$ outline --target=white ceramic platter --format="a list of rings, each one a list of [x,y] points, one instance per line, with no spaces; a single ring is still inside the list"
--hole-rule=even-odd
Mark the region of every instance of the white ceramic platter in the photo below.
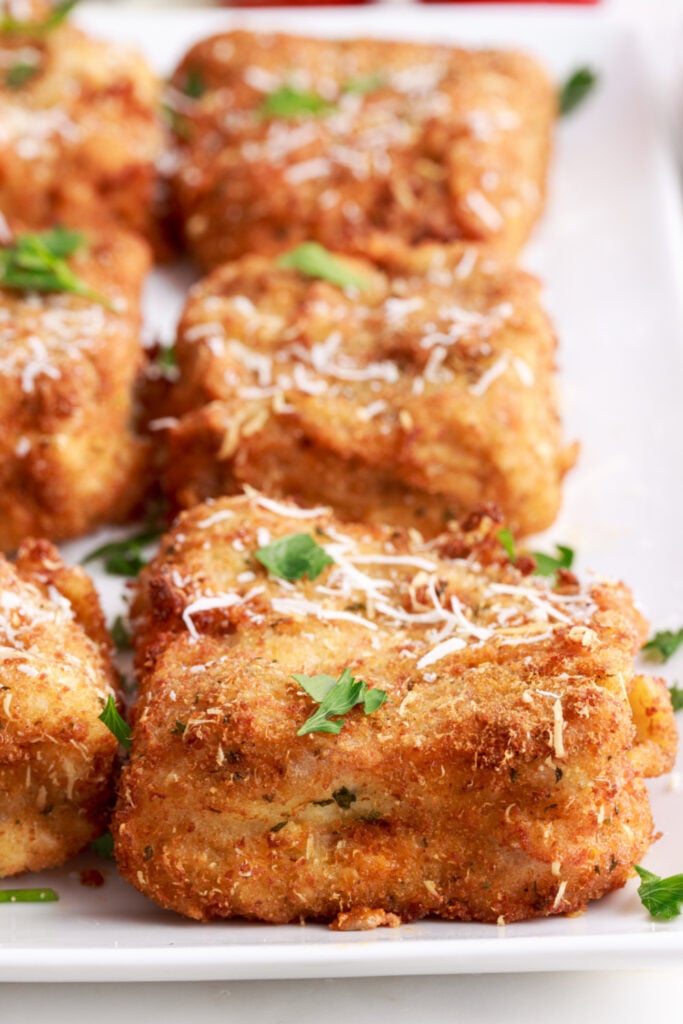
[[[683,506],[683,439],[679,400],[683,389],[680,219],[674,170],[657,124],[646,55],[628,30],[596,12],[448,7],[372,7],[333,11],[235,13],[174,11],[147,12],[86,5],[77,16],[84,26],[106,38],[137,43],[164,73],[192,41],[223,26],[280,27],[311,34],[369,34],[470,44],[521,47],[535,53],[559,79],[578,65],[589,64],[600,72],[600,87],[588,103],[559,127],[548,212],[525,259],[548,282],[547,299],[561,338],[562,387],[568,436],[581,438],[582,461],[567,483],[563,515],[549,537],[577,548],[580,567],[629,580],[653,625],[666,629],[683,625],[683,551],[680,510]],[[426,922],[391,930],[340,935],[320,926],[270,926],[240,923],[195,924],[160,910],[119,879],[113,867],[89,854],[67,868],[22,879],[21,885],[53,885],[61,895],[59,903],[0,907],[0,981],[151,981],[630,968],[679,966],[683,957],[683,920],[656,925],[641,907],[634,882],[575,919],[557,918],[504,927]],[[662,835],[645,864],[660,875],[683,871],[683,793],[672,776],[652,785],[654,816]],[[170,339],[182,296],[181,275],[169,273],[154,280],[149,288],[148,326]],[[109,578],[97,577],[110,617],[121,609],[121,587]],[[106,884],[98,889],[83,888],[77,874],[85,866],[106,871]],[[65,547],[66,558],[76,560],[108,534]],[[683,668],[683,653],[670,664],[670,679]]]

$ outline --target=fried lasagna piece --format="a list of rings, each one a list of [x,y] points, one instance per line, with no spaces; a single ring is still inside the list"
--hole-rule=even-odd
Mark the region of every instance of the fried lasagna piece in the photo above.
[[[253,493],[197,507],[182,516],[141,578],[135,602],[137,658],[141,682],[130,761],[123,774],[114,825],[116,860],[125,878],[160,905],[200,920],[233,916],[279,923],[310,919],[364,927],[433,915],[450,920],[509,921],[572,912],[624,884],[654,836],[644,777],[671,768],[677,739],[668,692],[661,681],[634,675],[633,658],[647,631],[626,587],[605,581],[583,586],[566,571],[555,583],[510,564],[497,536],[499,524],[481,514],[429,543],[404,530],[342,524],[323,509],[303,509]],[[340,733],[299,731],[318,707],[293,676],[340,676],[346,670],[389,698],[370,714],[357,705],[346,711]],[[331,563],[295,580],[269,575],[254,553],[274,543],[302,533],[324,549]]]
[[[433,536],[454,516],[483,502],[496,501],[515,530],[526,534],[547,528],[559,510],[562,477],[575,458],[574,449],[563,446],[555,393],[555,336],[538,298],[539,281],[520,271],[494,262],[477,248],[460,243],[406,248],[381,242],[366,259],[336,259],[360,286],[345,289],[282,267],[270,258],[252,256],[218,269],[192,290],[180,323],[176,350],[180,377],[172,410],[182,418],[169,429],[165,488],[178,506],[185,507],[211,496],[239,492],[244,482],[271,494],[330,504],[346,519],[412,525]]]
[[[162,152],[163,136],[157,113],[160,96],[160,84],[143,57],[125,47],[95,40],[64,21],[48,28],[53,6],[44,2],[16,2],[0,4],[0,212],[9,219],[39,228],[58,222],[97,227],[113,219],[148,236],[154,234],[153,198],[156,187],[155,165]]]
[[[111,659],[111,647],[97,595],[88,576],[79,568],[66,568],[54,547],[46,541],[30,541],[21,546],[15,566],[0,556],[0,877],[57,866],[78,852],[105,829],[111,804],[117,741],[98,718],[107,697],[115,694],[116,678]]]
[[[175,74],[179,155],[175,189],[189,249],[207,269],[250,252],[270,253],[312,237],[332,249],[351,251],[377,235],[394,235],[410,243],[467,239],[494,244],[513,255],[521,248],[542,208],[552,127],[556,112],[555,90],[543,70],[530,58],[514,52],[482,51],[364,39],[337,41],[235,31],[203,40],[186,54]]]
[[[27,536],[44,536],[54,541],[75,537],[105,522],[124,520],[138,504],[144,491],[148,444],[133,432],[133,390],[144,359],[140,339],[140,293],[150,259],[147,244],[131,234],[112,228],[104,235],[81,234],[81,246],[68,261],[68,270],[95,294],[91,297],[65,292],[39,294],[0,287],[0,550],[11,551]]]

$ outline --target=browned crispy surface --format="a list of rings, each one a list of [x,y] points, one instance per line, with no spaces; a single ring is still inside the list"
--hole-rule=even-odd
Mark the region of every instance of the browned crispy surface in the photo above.
[[[0,876],[57,866],[76,853],[104,830],[111,801],[117,742],[107,728],[97,720],[107,696],[115,692],[115,675],[111,660],[111,649],[97,595],[88,576],[79,568],[66,568],[54,547],[45,541],[28,541],[21,547],[15,567],[0,556]]]
[[[310,513],[253,494],[199,506],[181,517],[141,579],[134,608],[141,687],[130,764],[124,769],[114,826],[117,862],[124,877],[161,905],[198,919],[239,916],[281,923],[309,918],[362,927],[434,915],[450,920],[508,921],[574,911],[623,884],[653,838],[644,776],[671,767],[677,742],[672,713],[656,683],[642,682],[640,714],[655,705],[661,718],[656,751],[638,739],[631,704],[634,656],[647,630],[624,585],[604,582],[581,587],[568,575],[557,587],[546,578],[525,576],[508,562],[496,534],[499,524],[480,516],[430,543],[400,530],[341,524],[322,509]],[[293,673],[338,675],[345,669],[388,693],[388,702],[369,716],[356,706],[339,734],[296,734],[316,706],[292,678]],[[276,538],[303,532],[313,535],[335,561],[316,579],[290,583],[268,576],[253,552]]]
[[[148,246],[133,235],[112,228],[104,235],[87,235],[88,246],[69,260],[71,269],[94,290],[107,298],[114,308],[69,293],[29,294],[0,287],[0,550],[11,551],[27,536],[45,536],[54,540],[77,536],[100,524],[126,518],[139,502],[147,484],[145,474],[149,446],[132,432],[134,383],[143,361],[140,339],[140,293],[149,262]]]
[[[174,75],[181,142],[175,189],[190,250],[206,268],[250,252],[271,253],[311,237],[334,249],[356,251],[376,236],[395,235],[411,243],[463,239],[491,242],[513,255],[521,248],[542,207],[551,130],[556,108],[555,91],[542,69],[525,55],[363,39],[335,41],[234,31],[205,40],[191,48]],[[320,96],[331,105],[322,111],[289,117],[264,115],[263,102],[283,85]],[[197,100],[183,94],[204,91]]]
[[[153,210],[156,181],[155,164],[162,151],[162,133],[158,118],[160,85],[143,57],[125,47],[92,39],[66,22],[53,30],[40,33],[0,32],[0,213],[10,220],[41,227],[58,222],[99,227],[111,218],[149,236],[155,233]],[[33,4],[33,20],[40,21],[46,16],[49,4]],[[18,16],[25,20],[30,5],[14,4]],[[28,68],[26,79],[14,79],[18,68]]]
[[[397,243],[373,245],[372,259],[345,261],[368,284],[364,290],[346,289],[278,267],[273,259],[253,256],[218,269],[192,290],[179,327],[177,353],[180,376],[172,410],[183,417],[170,431],[165,489],[181,508],[213,495],[239,492],[244,482],[272,494],[331,504],[346,519],[419,526],[424,533],[437,534],[450,518],[483,502],[496,501],[516,532],[531,533],[549,527],[560,507],[562,477],[574,459],[574,450],[563,445],[555,395],[555,336],[539,301],[539,281],[461,243],[403,249]]]

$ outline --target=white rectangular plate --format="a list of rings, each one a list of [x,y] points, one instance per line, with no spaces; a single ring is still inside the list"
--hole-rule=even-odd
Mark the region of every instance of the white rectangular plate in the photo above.
[[[82,9],[77,19],[102,37],[137,43],[164,73],[192,41],[223,26],[283,27],[311,34],[367,34],[523,48],[536,54],[560,80],[577,65],[589,64],[600,72],[600,86],[587,104],[559,127],[548,212],[524,260],[548,282],[547,301],[558,326],[567,435],[582,440],[581,462],[567,483],[563,515],[549,537],[577,548],[581,569],[622,577],[632,585],[646,614],[658,629],[683,625],[683,549],[679,511],[683,505],[683,438],[678,411],[683,380],[680,219],[672,163],[658,132],[646,58],[629,32],[596,12],[514,11],[486,8],[366,8],[327,12],[134,12],[101,6]],[[60,893],[59,903],[0,907],[0,981],[150,981],[631,968],[679,966],[683,955],[683,918],[669,924],[653,923],[639,903],[635,881],[576,918],[556,918],[503,927],[430,921],[371,933],[334,934],[322,926],[271,926],[231,922],[199,925],[160,910],[117,877],[114,867],[89,854],[63,869],[21,879],[21,885],[53,885]],[[664,833],[645,861],[659,875],[683,871],[683,789],[675,789],[676,774],[651,786],[656,826]],[[149,290],[148,324],[169,339],[182,297],[177,274],[158,275]],[[97,579],[110,616],[121,610],[121,587],[100,575]],[[104,887],[89,890],[79,883],[79,869],[96,866],[107,875]],[[76,560],[109,533],[65,547],[66,559]]]

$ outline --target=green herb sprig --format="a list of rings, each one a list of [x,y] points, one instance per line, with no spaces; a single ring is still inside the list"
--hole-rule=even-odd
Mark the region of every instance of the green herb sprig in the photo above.
[[[18,888],[0,890],[0,903],[19,903],[54,902],[59,901],[59,895],[53,888]]]
[[[563,84],[559,92],[558,102],[560,115],[565,115],[576,109],[586,98],[595,86],[598,80],[597,74],[590,67],[581,67],[573,72]]]
[[[147,563],[147,559],[143,555],[144,547],[156,541],[161,535],[161,530],[154,528],[147,528],[133,536],[105,544],[93,550],[82,559],[82,564],[87,564],[97,559],[102,559],[107,572],[111,574],[131,577],[136,576]]]
[[[352,287],[362,290],[368,288],[368,281],[350,270],[324,247],[317,242],[305,242],[289,252],[282,255],[276,260],[276,266],[285,269],[293,269],[308,277],[325,280],[341,288]]]
[[[505,528],[498,531],[497,537],[505,550],[511,563],[515,565],[517,558],[514,536],[509,528]]]
[[[306,116],[318,116],[326,114],[334,109],[334,104],[312,91],[299,89],[289,84],[283,84],[264,98],[257,110],[262,118],[292,118]]]
[[[297,732],[298,737],[314,732],[338,734],[346,723],[339,719],[357,705],[362,704],[366,715],[373,713],[381,707],[388,699],[386,692],[377,688],[369,688],[363,680],[354,678],[350,670],[346,667],[338,678],[325,674],[310,676],[294,673],[293,678],[320,706],[306,721]]]
[[[654,660],[662,662],[668,661],[683,643],[683,628],[676,631],[665,630],[656,632],[642,647],[642,651]]]
[[[683,688],[680,688],[678,685],[674,684],[668,688],[674,712],[677,712],[683,709]]]
[[[308,534],[293,534],[281,538],[255,551],[255,558],[273,575],[289,581],[295,581],[307,576],[311,580],[316,579],[327,566],[333,564],[333,560],[321,546]]]
[[[10,245],[0,248],[0,287],[23,291],[50,292],[68,292],[113,309],[108,299],[93,290],[72,271],[67,260],[85,247],[86,241],[84,234],[61,227],[57,227],[46,231],[21,235]]]
[[[570,569],[573,563],[575,555],[574,549],[556,543],[555,547],[557,555],[553,556],[542,552],[531,552],[536,563],[535,575],[549,576],[561,569]],[[498,531],[497,537],[504,548],[511,563],[516,564],[518,558],[514,536],[508,527]]]
[[[114,856],[113,852],[114,848],[114,842],[113,837],[110,831],[106,831],[96,839],[91,842],[90,847],[93,852],[104,859],[113,860]]]
[[[132,646],[130,634],[122,616],[118,615],[114,620],[110,628],[111,637],[117,650],[122,652],[131,650]]]
[[[642,903],[653,918],[665,921],[671,920],[680,915],[680,905],[683,900],[683,873],[666,877],[660,877],[637,865],[635,869],[641,880],[638,892]]]
[[[197,68],[190,68],[187,73],[182,92],[191,99],[199,99],[206,93],[207,87],[203,76]]]
[[[532,552],[534,558],[536,562],[536,574],[546,576],[551,575],[561,569],[570,569],[573,563],[575,554],[572,548],[562,545],[556,543],[555,548],[557,552],[557,556],[553,556],[542,552]]]
[[[23,61],[19,61],[10,67],[5,74],[5,83],[9,88],[16,89],[21,88],[30,81],[38,74],[39,68],[37,64]]]
[[[7,13],[0,16],[0,32],[30,35],[39,35],[50,31],[59,26],[67,17],[79,0],[64,0],[62,2],[55,4],[51,12],[41,21],[25,21],[17,19]]]
[[[119,713],[114,698],[110,695],[102,712],[98,717],[116,738],[125,750],[129,752],[131,744],[131,728]]]

